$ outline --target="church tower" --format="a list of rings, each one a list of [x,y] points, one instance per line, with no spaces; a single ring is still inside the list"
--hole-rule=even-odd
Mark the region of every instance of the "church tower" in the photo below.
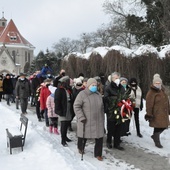
[[[2,18],[0,20],[0,27],[6,27],[7,21],[4,17],[4,12],[2,12]]]
[[[0,20],[0,36],[2,32],[3,31],[7,24],[7,21],[4,17],[4,12],[2,12],[2,18]]]

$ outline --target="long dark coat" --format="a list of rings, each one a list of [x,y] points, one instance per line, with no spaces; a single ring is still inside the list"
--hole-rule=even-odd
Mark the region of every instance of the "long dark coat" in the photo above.
[[[167,128],[169,124],[169,118],[170,110],[168,96],[166,94],[164,89],[160,90],[156,88],[152,85],[149,90],[146,97],[146,114],[148,117],[152,117],[153,118],[149,121],[149,125],[150,127],[159,128]]]
[[[104,109],[102,97],[97,91],[97,93],[93,93],[89,91],[90,90],[86,88],[86,89],[80,92],[77,96],[74,103],[74,111],[76,115],[77,119],[77,136],[83,138],[102,138],[104,135]],[[86,119],[85,127],[83,127],[83,123],[81,121],[83,120]]]
[[[56,89],[54,96],[55,109],[55,113],[58,114],[58,115],[63,117],[63,116],[65,117],[67,113],[67,111],[71,112],[70,113],[71,115],[73,114],[72,111],[71,107],[70,110],[67,110],[68,108],[67,106],[68,102],[70,102],[68,103],[72,104],[72,96],[70,91],[68,89],[67,92],[69,93],[70,97],[70,101],[69,101],[68,101],[67,97],[66,91],[61,85],[60,87]]]
[[[107,115],[107,120],[112,121],[116,121],[121,122],[121,116],[118,121],[118,119],[116,119],[116,114],[114,114],[114,111],[118,109],[119,107],[118,108],[118,103],[124,99],[125,99],[125,90],[124,88],[120,83],[118,87],[114,82],[111,82],[106,88],[104,94],[105,110],[105,111]]]
[[[4,94],[13,94],[13,89],[14,89],[12,81],[12,80],[10,77],[9,79],[5,78],[3,81],[3,88]]]

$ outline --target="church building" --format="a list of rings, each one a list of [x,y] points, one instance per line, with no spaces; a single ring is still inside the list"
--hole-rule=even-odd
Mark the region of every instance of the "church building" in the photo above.
[[[34,55],[34,51],[35,47],[22,36],[16,26],[13,20],[11,19],[7,25],[7,21],[4,17],[4,13],[2,17],[0,20],[0,74],[7,74],[7,73],[15,75],[19,75],[21,71],[22,72],[27,72],[33,59]]]

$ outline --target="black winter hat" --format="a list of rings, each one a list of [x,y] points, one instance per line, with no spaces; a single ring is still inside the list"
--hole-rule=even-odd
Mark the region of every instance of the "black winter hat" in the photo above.
[[[7,76],[12,76],[9,74],[9,73],[5,75]]]
[[[134,83],[138,84],[138,83],[136,78],[131,78],[129,81],[130,86],[133,82]]]

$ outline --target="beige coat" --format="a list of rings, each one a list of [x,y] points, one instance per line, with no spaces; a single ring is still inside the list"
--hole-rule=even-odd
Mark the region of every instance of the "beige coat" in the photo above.
[[[153,117],[152,120],[149,121],[149,126],[156,128],[167,128],[169,124],[169,116],[170,112],[169,103],[168,97],[165,92],[164,89],[160,90],[157,89],[153,86],[151,86],[151,87],[147,94],[146,99],[146,115],[149,116]]]
[[[77,119],[77,136],[83,138],[100,138],[104,136],[104,110],[102,96],[97,92],[98,93],[93,93],[89,91],[90,90],[86,88],[86,89],[80,92],[76,98],[76,99],[74,103],[74,109]],[[84,129],[83,124],[81,121],[83,120],[86,119],[85,127]],[[84,131],[84,135],[83,137],[83,133]]]

